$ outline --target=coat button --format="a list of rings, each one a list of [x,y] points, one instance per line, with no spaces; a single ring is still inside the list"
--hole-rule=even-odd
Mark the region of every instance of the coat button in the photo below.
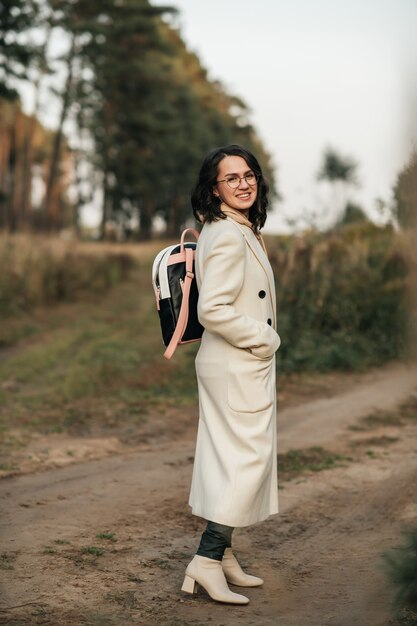
[[[265,299],[266,293],[264,290],[261,290],[260,292],[259,290],[258,296],[263,299],[264,297]]]
[[[268,317],[267,322],[269,325],[272,325],[272,321],[270,317],[269,319]]]

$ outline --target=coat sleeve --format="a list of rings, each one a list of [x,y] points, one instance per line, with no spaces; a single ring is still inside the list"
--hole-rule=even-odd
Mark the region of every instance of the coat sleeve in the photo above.
[[[245,273],[245,242],[239,235],[228,231],[223,231],[214,240],[203,262],[202,280],[200,286],[198,304],[198,317],[200,322],[207,331],[221,336],[232,345],[238,348],[247,349],[259,358],[268,358],[273,356],[280,344],[280,338],[276,331],[265,322],[261,322],[250,316],[238,313],[233,305],[242,287]]]

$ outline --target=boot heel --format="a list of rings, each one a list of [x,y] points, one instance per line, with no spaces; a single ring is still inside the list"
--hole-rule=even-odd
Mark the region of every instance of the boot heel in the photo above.
[[[196,582],[194,579],[187,575],[185,575],[184,581],[181,590],[187,593],[191,594],[196,593]]]

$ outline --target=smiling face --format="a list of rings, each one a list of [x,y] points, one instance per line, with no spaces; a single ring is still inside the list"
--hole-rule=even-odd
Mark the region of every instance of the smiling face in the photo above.
[[[254,173],[244,159],[239,156],[227,155],[218,163],[218,170],[217,181],[223,181],[225,182],[218,182],[214,188],[213,193],[229,206],[247,213],[256,200],[258,188],[256,182],[252,185],[247,182],[243,177]],[[231,188],[225,181],[236,177],[240,177],[240,182],[238,188]]]

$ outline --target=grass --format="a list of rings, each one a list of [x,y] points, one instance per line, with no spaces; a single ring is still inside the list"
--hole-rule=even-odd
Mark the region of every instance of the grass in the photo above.
[[[175,566],[168,560],[166,559],[156,558],[151,560],[151,564],[155,565],[161,569],[165,569],[170,570],[175,569]]]
[[[417,610],[414,611],[409,609],[402,609],[397,611],[397,615],[395,619],[390,621],[389,626],[417,626]]]
[[[15,553],[2,552],[0,555],[0,570],[12,570],[14,569],[13,562],[16,560],[17,554]]]
[[[135,574],[131,573],[127,573],[127,580],[130,582],[141,583],[145,581]]]
[[[139,608],[136,596],[136,591],[132,590],[127,591],[118,593],[116,592],[110,592],[105,595],[106,599],[119,605],[126,609],[135,609]]]
[[[135,428],[154,412],[163,413],[167,408],[185,406],[196,401],[196,386],[193,382],[195,346],[179,349],[175,357],[175,367],[163,359],[163,347],[153,293],[150,283],[150,259],[133,270],[130,278],[94,300],[62,305],[34,313],[36,332],[5,359],[0,362],[0,380],[4,381],[0,388],[0,431],[18,427],[39,432],[67,432],[75,434],[88,434]]]
[[[417,421],[417,396],[413,395],[405,402],[400,406],[398,410],[394,412],[380,411],[376,411],[361,419],[358,424],[351,426],[349,430],[362,431],[373,430],[378,427],[401,426],[408,422]]]
[[[103,555],[104,553],[104,549],[94,546],[87,546],[80,548],[80,550],[81,554],[85,554],[92,555],[98,557]]]
[[[124,441],[130,442],[143,424],[154,417],[163,416],[168,420],[187,407],[198,406],[194,364],[198,343],[178,348],[172,363],[163,359],[163,347],[150,276],[152,259],[165,242],[132,246],[104,246],[78,244],[77,249],[94,263],[95,255],[115,258],[123,251],[135,261],[123,281],[114,281],[110,290],[84,290],[82,298],[72,302],[62,301],[58,304],[24,310],[17,307],[15,316],[2,319],[0,326],[0,344],[9,346],[0,352],[0,453],[11,457],[28,444],[33,433],[61,433],[79,436],[117,436]],[[315,451],[310,471],[316,471],[314,462],[326,466],[339,460]],[[66,250],[62,243],[49,241],[50,255],[65,258]],[[279,371],[278,384],[281,395],[284,388],[291,390],[290,375]],[[308,465],[308,459],[291,458],[292,465]],[[302,376],[294,373],[296,389],[300,389]],[[11,468],[9,459],[5,458],[0,466],[7,471]],[[16,271],[20,272],[26,260],[16,260]],[[309,386],[307,397],[322,392]],[[403,415],[415,413],[415,408],[406,406]],[[280,352],[278,361],[280,370],[284,353]],[[22,251],[26,241],[19,239]]]
[[[379,446],[386,447],[386,446],[397,442],[399,439],[398,437],[394,437],[386,436],[382,435],[384,436],[377,436],[368,438],[359,443],[363,444],[361,445],[366,445]]]
[[[147,256],[140,257],[126,280],[116,285],[110,291],[72,303],[64,303],[53,307],[34,310],[29,317],[24,313],[19,318],[5,320],[1,327],[6,334],[11,326],[15,335],[19,334],[19,323],[24,328],[31,327],[31,334],[4,354],[6,358],[0,359],[0,432],[10,441],[9,429],[21,430],[12,445],[16,445],[23,432],[64,433],[80,436],[117,435],[128,442],[141,425],[154,415],[165,415],[197,404],[197,391],[195,379],[194,360],[199,343],[178,348],[172,363],[163,359],[163,347],[150,276],[154,249],[150,249]],[[279,380],[280,391],[291,382]],[[300,388],[299,373],[296,387]],[[9,452],[1,445],[0,451]]]
[[[315,446],[302,450],[291,450],[284,454],[278,454],[278,474],[280,479],[284,480],[290,480],[306,472],[317,472],[342,466],[347,461],[352,461],[351,457],[331,452],[324,449],[321,447]]]
[[[102,539],[115,542],[117,540],[114,534],[115,533],[103,532],[105,533],[100,533],[96,534],[96,538]]]
[[[400,406],[400,416],[405,420],[412,422],[417,422],[417,393],[416,393]]]
[[[20,467],[18,464],[12,463],[0,463],[0,471],[4,471],[9,473],[19,471]]]
[[[73,301],[88,295],[102,293],[125,278],[133,265],[133,258],[125,252],[109,253],[104,247],[96,248],[94,255],[76,241],[67,242],[54,238],[42,236],[15,235],[11,236],[2,234],[0,238],[0,317],[5,318],[20,312],[27,312],[40,305],[49,305],[63,301]],[[14,337],[0,332],[0,345],[7,346]]]
[[[387,412],[382,410],[380,411],[376,411],[361,419],[359,423],[351,426],[349,428],[354,431],[363,431],[372,430],[379,427],[394,426],[399,426],[403,424],[400,413],[398,412]]]

